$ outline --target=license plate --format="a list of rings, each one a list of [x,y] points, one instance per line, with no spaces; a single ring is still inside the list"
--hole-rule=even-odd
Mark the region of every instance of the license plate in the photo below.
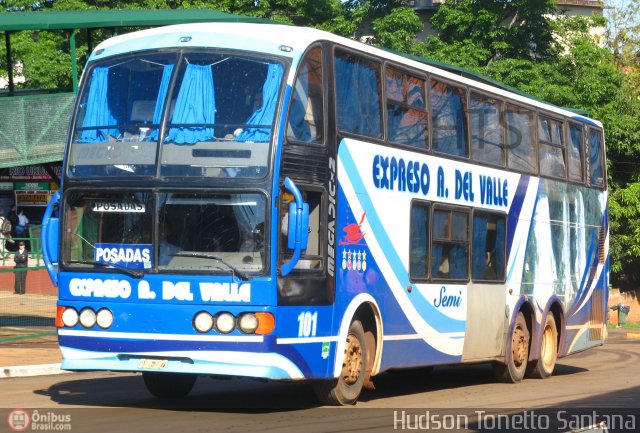
[[[144,369],[160,370],[165,368],[167,364],[167,360],[165,359],[141,359],[137,368]]]

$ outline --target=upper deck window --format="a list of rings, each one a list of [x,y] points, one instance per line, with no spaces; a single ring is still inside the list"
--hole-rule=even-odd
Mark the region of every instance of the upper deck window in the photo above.
[[[566,178],[565,149],[563,131],[563,122],[544,116],[539,116],[538,125],[539,159],[540,157],[540,174],[558,178]]]
[[[68,163],[70,177],[87,177],[117,175],[154,175],[157,146],[153,139],[161,122],[164,101],[176,58],[175,54],[158,54],[122,57],[97,64],[85,73],[85,83],[80,94]]]
[[[170,99],[165,136],[161,150],[161,175],[183,177],[264,177],[266,173],[270,142],[284,74],[283,64],[248,57],[209,53],[189,53],[181,61],[178,76]]]
[[[602,187],[604,186],[604,169],[603,146],[603,142],[602,131],[594,128],[589,128],[588,141],[588,164],[589,184],[593,186]]]
[[[505,166],[505,152],[503,142],[503,135],[502,119],[503,105],[501,101],[491,97],[477,94],[472,92],[470,99],[470,118],[471,140],[472,158],[476,161],[480,161],[494,165]]]
[[[584,152],[583,139],[583,131],[581,126],[576,124],[571,123],[569,124],[568,145],[569,149],[568,153],[569,167],[569,180],[582,182],[584,178],[583,167],[583,156]]]
[[[429,95],[431,110],[432,129],[433,129],[432,147],[434,151],[456,156],[468,157],[467,134],[467,120],[466,116],[467,108],[466,92],[464,88],[458,87],[439,81],[431,79]]]
[[[79,97],[80,101],[69,158],[69,177],[139,176],[214,177],[263,177],[267,174],[269,148],[286,66],[274,59],[212,50],[178,53],[148,53],[110,59],[88,68],[86,82]],[[158,148],[161,152],[159,173],[156,164]]]
[[[386,74],[387,122],[389,141],[395,143],[424,149],[428,148],[428,122],[426,108],[425,80],[387,67]]]
[[[514,170],[526,173],[536,173],[537,169],[537,156],[536,144],[534,140],[535,135],[534,123],[535,117],[535,113],[528,109],[516,106],[508,105],[506,111],[507,144],[508,154],[508,167]]]
[[[360,56],[336,50],[335,54],[336,100],[338,127],[341,131],[376,138],[382,138],[381,103],[381,69],[379,64]]]
[[[322,52],[321,47],[315,47],[309,51],[301,63],[296,81],[293,87],[293,95],[289,112],[287,132],[287,138],[292,141],[321,144],[324,140],[324,111],[323,96],[324,92],[323,81]]]

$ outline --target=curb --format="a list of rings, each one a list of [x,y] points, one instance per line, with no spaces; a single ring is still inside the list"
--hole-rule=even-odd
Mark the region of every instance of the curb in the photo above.
[[[69,371],[60,370],[61,363],[57,363],[55,364],[47,364],[24,366],[16,366],[0,367],[0,379],[4,378],[37,376],[63,374],[72,373]]]

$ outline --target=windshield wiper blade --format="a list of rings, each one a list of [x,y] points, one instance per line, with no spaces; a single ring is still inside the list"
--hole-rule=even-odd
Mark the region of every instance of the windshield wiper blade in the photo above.
[[[114,263],[98,262],[94,261],[69,261],[68,264],[82,264],[108,268],[113,269],[128,275],[134,278],[139,279],[143,277],[144,273],[123,267],[118,265]]]
[[[172,256],[181,257],[204,258],[215,260],[221,263],[228,268],[231,272],[232,276],[237,275],[241,280],[246,281],[250,279],[248,275],[238,269],[221,258],[215,255],[206,253],[194,252],[187,252],[183,251],[173,254],[169,254]]]

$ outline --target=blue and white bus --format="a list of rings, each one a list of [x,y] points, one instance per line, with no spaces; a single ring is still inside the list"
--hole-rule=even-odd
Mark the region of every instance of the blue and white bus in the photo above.
[[[600,122],[512,91],[482,78],[392,53],[317,30],[265,23],[220,22],[162,27],[114,37],[97,46],[86,65],[74,110],[65,154],[62,191],[50,203],[43,226],[43,245],[50,275],[60,289],[56,322],[64,369],[141,372],[148,390],[158,397],[179,397],[189,393],[198,375],[237,376],[289,381],[310,380],[322,403],[353,404],[375,375],[389,370],[452,364],[493,363],[497,379],[508,382],[552,375],[556,359],[604,343],[608,283],[608,220],[603,128]]]

